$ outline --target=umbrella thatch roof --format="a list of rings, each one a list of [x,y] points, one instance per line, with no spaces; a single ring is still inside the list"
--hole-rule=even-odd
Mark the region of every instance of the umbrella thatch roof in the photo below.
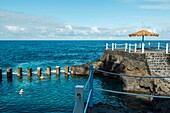
[[[146,30],[142,30],[137,32],[136,32],[132,34],[129,34],[129,37],[134,36],[157,36],[158,38],[159,34],[150,32]]]

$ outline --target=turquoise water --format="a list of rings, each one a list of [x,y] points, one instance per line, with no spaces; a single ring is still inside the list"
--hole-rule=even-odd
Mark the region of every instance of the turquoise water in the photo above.
[[[36,67],[43,67],[43,73],[45,73],[45,69],[47,66],[51,66],[53,71],[54,72],[56,66],[61,66],[62,71],[64,66],[78,65],[83,64],[87,62],[99,59],[102,54],[105,47],[105,43],[108,42],[111,44],[114,41],[0,41],[0,67],[2,68],[3,72],[2,82],[0,82],[0,112],[14,113],[15,112],[64,112],[62,113],[72,112],[74,105],[74,89],[75,85],[84,85],[89,77],[84,76],[80,77],[74,76],[66,76],[62,73],[60,76],[56,76],[53,72],[51,77],[45,76],[44,80],[39,80],[36,74]],[[101,102],[109,104],[116,106],[122,106],[121,100],[114,94],[97,91],[94,91],[94,103]],[[109,78],[101,78],[95,76],[94,81],[94,86],[100,88],[108,89],[121,90],[121,86],[116,80]],[[11,67],[13,70],[13,77],[12,81],[8,81],[6,75],[6,68]],[[26,73],[26,67],[33,67],[33,76],[31,80],[28,79]],[[22,79],[18,79],[16,73],[16,69],[22,66],[24,75]],[[19,92],[20,88],[24,88],[24,94],[20,96]],[[124,43],[127,41],[116,41],[120,43]],[[87,98],[87,92],[85,92],[85,101]],[[162,41],[162,44],[168,42],[166,41]],[[130,42],[134,43],[135,41]]]

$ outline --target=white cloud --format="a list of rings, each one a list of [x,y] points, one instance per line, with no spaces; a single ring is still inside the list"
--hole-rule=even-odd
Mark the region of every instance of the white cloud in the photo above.
[[[18,28],[18,26],[6,26],[4,27],[10,31],[15,32]]]
[[[27,29],[22,27],[16,26],[10,26],[8,25],[3,27],[7,28],[6,29],[12,32],[21,32],[26,30]]]
[[[65,25],[65,28],[67,28],[71,30],[73,30],[73,27],[70,25]]]
[[[69,24],[65,24],[49,18],[48,20],[47,20],[42,17],[35,17],[21,14],[17,14],[12,12],[8,12],[8,13],[0,11],[0,39],[51,39],[89,39],[87,40],[94,39],[121,39],[125,39],[123,40],[130,39],[134,39],[128,37],[128,34],[135,32],[139,30],[144,29],[150,30],[150,31],[159,33],[164,39],[168,39],[168,34],[170,31],[167,29],[170,29],[170,23],[161,24],[155,24],[159,26],[159,30],[157,27],[149,26],[144,24],[141,26],[142,25],[131,26],[130,24],[121,26],[118,28],[111,27],[107,28],[101,27],[99,28],[95,26],[91,27],[79,26]]]
[[[91,26],[91,32],[94,33],[100,33],[100,32],[97,27],[93,26],[92,28]]]

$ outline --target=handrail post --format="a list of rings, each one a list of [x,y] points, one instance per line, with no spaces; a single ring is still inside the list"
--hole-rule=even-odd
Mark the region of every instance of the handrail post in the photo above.
[[[112,52],[114,49],[114,43],[112,43]]]
[[[106,43],[106,51],[108,48],[108,43]]]
[[[117,49],[117,44],[115,42],[115,49]]]
[[[160,42],[158,42],[158,50],[160,50]]]
[[[135,47],[134,52],[136,53],[137,48],[137,44],[135,42]]]
[[[148,46],[150,47],[150,42],[148,42]]]
[[[89,67],[90,71],[89,70],[90,81],[88,82],[90,82],[89,86],[90,90],[92,90],[90,98],[89,105],[91,107],[93,107],[93,66],[92,63]]]
[[[144,53],[144,48],[145,44],[143,42],[142,44],[142,53]]]
[[[168,48],[169,44],[167,42],[166,44],[166,54],[168,54]]]
[[[131,53],[131,44],[129,44],[129,53]]]
[[[84,111],[84,103],[83,99],[84,95],[84,86],[80,85],[76,85],[75,88],[75,107],[73,113],[83,113]]]
[[[125,53],[127,51],[128,45],[129,44],[125,43]]]

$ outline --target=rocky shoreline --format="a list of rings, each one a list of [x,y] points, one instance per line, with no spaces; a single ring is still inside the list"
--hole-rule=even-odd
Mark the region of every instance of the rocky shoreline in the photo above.
[[[129,53],[127,52],[116,50],[117,51],[105,50],[103,55],[102,55],[98,61],[96,61],[90,62],[80,66],[71,66],[72,74],[81,75],[88,75],[88,67],[91,63],[92,64],[98,69],[110,72],[117,73],[121,73],[128,74],[136,76],[156,76],[154,75],[160,76],[155,73],[151,72],[150,67],[149,69],[149,64],[147,61],[146,55],[144,54]],[[168,79],[148,78],[140,78],[128,77],[120,76],[108,75],[106,76],[111,76],[116,78],[114,79],[119,79],[123,85],[122,89],[123,91],[132,92],[139,92],[147,94],[158,95],[170,95],[170,83]],[[155,113],[161,112],[164,113],[169,113],[170,111],[170,100],[168,99],[159,99],[153,98],[155,99],[150,99],[146,101],[152,104],[152,106],[151,107]],[[94,70],[94,74],[105,76],[107,75],[106,74],[95,71]],[[139,102],[139,104],[143,104],[141,103]],[[132,100],[135,101],[135,100],[136,99]]]

